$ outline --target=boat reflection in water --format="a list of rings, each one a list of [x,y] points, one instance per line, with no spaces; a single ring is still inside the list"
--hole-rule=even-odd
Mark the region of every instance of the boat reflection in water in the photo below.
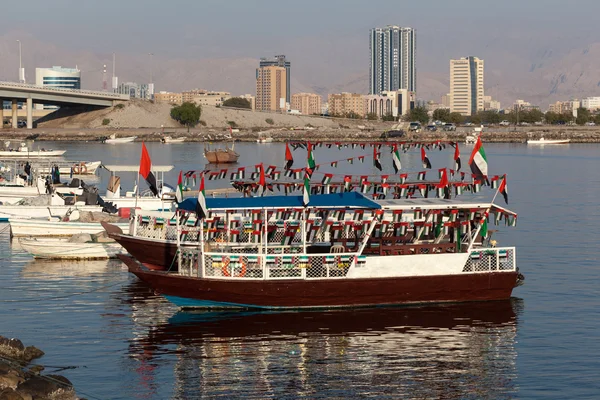
[[[221,396],[268,397],[320,397],[351,398],[369,396],[397,398],[486,398],[511,397],[517,392],[515,339],[522,300],[514,299],[504,301],[430,306],[321,311],[283,312],[178,312],[166,321],[147,328],[147,333],[134,338],[129,346],[134,367],[140,375],[140,387],[154,380],[154,375],[167,373],[159,369],[172,360],[174,364],[174,398],[193,398]]]
[[[60,280],[66,277],[68,278],[87,277],[94,275],[105,275],[109,273],[111,269],[118,270],[122,270],[122,264],[117,260],[63,260],[41,259],[31,259],[23,268],[21,272],[21,276],[26,279],[45,280]]]

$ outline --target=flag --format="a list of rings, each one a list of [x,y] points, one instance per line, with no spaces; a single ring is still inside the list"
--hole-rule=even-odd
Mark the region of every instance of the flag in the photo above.
[[[349,192],[351,189],[351,181],[352,177],[347,175],[344,178],[344,190],[345,192]]]
[[[373,158],[374,166],[381,171],[382,171],[382,166],[379,159],[379,154],[376,147],[374,145],[373,152]]]
[[[197,220],[201,220],[207,217],[208,213],[206,203],[205,192],[204,177],[204,173],[201,174],[200,184],[196,208]]]
[[[182,175],[182,171],[180,171],[178,179],[178,182],[176,192],[176,201],[177,203],[181,203],[183,200],[183,188]]]
[[[477,178],[483,179],[487,177],[488,171],[488,165],[486,155],[481,141],[481,137],[478,137],[472,153],[469,160],[469,165],[473,175]]]
[[[303,206],[305,207],[309,204],[310,200],[310,183],[312,171],[310,168],[306,168],[304,180],[303,195]]]
[[[156,196],[158,196],[158,190],[156,184],[156,179],[154,175],[151,171],[152,163],[151,165],[151,160],[145,145],[142,141],[142,150],[140,162],[139,174],[145,179],[149,186],[152,193]]]
[[[423,146],[421,149],[421,156],[423,168],[432,169],[431,164],[426,154],[425,149]]]
[[[362,163],[364,163],[365,156],[358,156],[358,160]]]
[[[311,174],[313,169],[314,170],[316,165],[315,162],[314,156],[311,143],[309,142],[307,142],[308,159],[307,164],[309,169],[311,169]]]
[[[418,173],[417,180],[421,180],[422,181],[426,179],[426,171],[422,171]]]
[[[264,169],[262,162],[260,165],[259,180],[258,186],[259,185],[257,194],[259,195],[257,196],[263,196],[265,191],[266,191],[266,185]]]
[[[293,163],[293,157],[291,152],[289,146],[288,142],[286,142],[286,146],[285,157],[286,163],[284,169],[288,170],[289,169],[292,167]]]
[[[393,159],[393,165],[395,173],[397,174],[401,168],[400,154],[399,153],[397,144],[394,144],[392,159]]]
[[[458,171],[461,169],[461,163],[460,156],[459,147],[458,143],[455,143],[454,162],[455,160],[455,170]]]
[[[441,172],[441,178],[439,184],[436,186],[438,195],[439,199],[440,198],[448,199],[450,197],[449,194],[449,189],[448,187],[449,183],[446,170],[445,168],[440,170]]]
[[[337,167],[338,162],[336,161],[330,163],[331,167]]]
[[[322,184],[326,185],[330,183],[332,179],[333,175],[334,174],[330,174],[326,173],[323,178],[322,180]]]
[[[480,233],[483,238],[486,238],[488,234],[487,212],[482,219],[481,222],[481,226]]]
[[[501,183],[498,190],[502,195],[503,196],[506,203],[507,205],[508,203],[508,194],[506,180],[506,175],[504,175]]]

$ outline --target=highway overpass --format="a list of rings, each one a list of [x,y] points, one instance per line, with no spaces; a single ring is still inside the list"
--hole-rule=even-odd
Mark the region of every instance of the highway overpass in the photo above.
[[[84,105],[102,107],[109,107],[114,105],[119,102],[128,101],[130,96],[108,92],[70,89],[49,88],[35,85],[0,81],[0,102],[8,101],[12,101],[12,127],[17,129],[17,103],[22,102],[26,103],[27,119],[27,128],[32,130],[33,124],[33,104],[40,104],[62,106],[67,106]],[[4,114],[4,109],[0,106],[0,120],[3,120]]]

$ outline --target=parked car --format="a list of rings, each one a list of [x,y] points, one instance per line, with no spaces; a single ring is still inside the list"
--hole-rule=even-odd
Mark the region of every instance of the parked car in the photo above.
[[[426,130],[431,131],[433,132],[437,130],[437,126],[433,124],[431,124],[426,127]]]
[[[456,125],[452,123],[447,123],[443,125],[443,130],[446,131],[456,131]]]
[[[588,122],[584,125],[589,126],[596,126],[595,122],[591,121],[589,122]]]
[[[509,126],[510,124],[511,123],[507,120],[504,120],[500,122],[499,125],[504,126]]]
[[[393,138],[397,138],[402,137],[405,135],[405,131],[401,130],[391,130],[384,132],[381,137],[384,139]]]
[[[466,126],[472,126],[475,125],[471,122],[467,122],[463,125]]]
[[[535,124],[533,125],[539,126],[543,125],[543,122],[541,121],[537,121],[533,123]]]
[[[422,128],[421,124],[418,122],[411,122],[409,126],[409,131],[416,132],[420,132]]]
[[[23,128],[27,126],[27,125],[26,121],[20,120],[18,120],[17,123],[17,127],[19,128]]]

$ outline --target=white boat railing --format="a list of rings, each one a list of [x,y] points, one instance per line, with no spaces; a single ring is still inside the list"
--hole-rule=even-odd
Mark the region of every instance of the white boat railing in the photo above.
[[[471,251],[464,268],[462,272],[478,273],[476,272],[507,271],[516,271],[516,247],[504,247],[502,248],[487,248],[475,249]]]

